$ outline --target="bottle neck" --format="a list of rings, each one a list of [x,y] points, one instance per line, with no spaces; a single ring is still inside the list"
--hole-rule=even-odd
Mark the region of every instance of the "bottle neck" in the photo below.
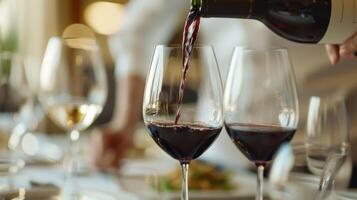
[[[200,9],[200,8],[202,4],[202,0],[191,0],[191,7],[194,9]]]
[[[211,17],[226,18],[259,18],[255,14],[254,10],[255,4],[257,0],[202,0],[201,5],[201,16],[207,18]]]

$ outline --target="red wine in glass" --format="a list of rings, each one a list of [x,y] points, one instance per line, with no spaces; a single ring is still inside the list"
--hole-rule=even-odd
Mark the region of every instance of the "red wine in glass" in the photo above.
[[[221,97],[224,95],[218,68],[213,49],[209,46],[203,46],[198,48],[192,47],[192,55],[197,63],[206,63],[203,65],[199,64],[190,66],[190,74],[194,77],[200,77],[192,81],[185,81],[186,87],[190,89],[194,94],[182,102],[182,97],[180,106],[184,108],[179,113],[180,119],[179,123],[175,122],[178,107],[179,93],[182,89],[182,95],[184,87],[178,88],[177,75],[177,71],[182,69],[182,63],[176,61],[181,59],[183,50],[182,47],[173,46],[175,47],[160,45],[156,47],[149,73],[147,77],[143,101],[143,118],[149,133],[155,143],[169,155],[179,161],[182,167],[182,187],[181,200],[188,200],[188,174],[190,161],[200,156],[214,141],[218,136],[223,126],[223,102]]]
[[[156,122],[147,124],[151,136],[158,145],[173,158],[178,160],[182,163],[188,163],[192,160],[198,157],[207,149],[208,149],[218,136],[222,128],[217,128],[211,127],[201,124],[193,124],[177,125],[173,123],[160,122],[154,123]]]
[[[267,163],[272,160],[273,157],[279,148],[282,143],[289,142],[293,137],[296,129],[283,127],[279,126],[270,125],[248,124],[241,124],[238,123],[234,124],[226,124],[225,126],[230,137],[234,143],[247,158],[253,162],[258,166],[266,166]]]

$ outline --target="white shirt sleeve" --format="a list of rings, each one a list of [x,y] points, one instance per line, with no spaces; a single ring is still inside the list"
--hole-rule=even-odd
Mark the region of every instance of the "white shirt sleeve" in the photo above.
[[[121,30],[110,38],[109,45],[115,61],[116,73],[116,77],[125,76],[129,74],[136,74],[145,77],[151,62],[151,57],[153,53],[154,49],[157,44],[166,44],[176,30],[178,23],[184,19],[181,19],[183,13],[188,12],[187,10],[190,4],[188,0],[132,0],[128,5],[125,14],[124,22]]]

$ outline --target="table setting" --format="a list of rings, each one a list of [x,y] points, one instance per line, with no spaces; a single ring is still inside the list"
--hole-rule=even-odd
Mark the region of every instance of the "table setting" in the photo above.
[[[149,133],[154,134],[157,129],[145,128],[148,121],[138,127],[136,133],[137,137],[144,141],[144,153],[139,156],[124,159],[120,168],[116,170],[108,172],[97,170],[91,166],[82,167],[77,163],[72,163],[76,168],[68,168],[67,150],[72,148],[67,136],[63,134],[49,135],[29,129],[25,126],[23,131],[19,125],[27,122],[18,123],[15,118],[7,117],[8,123],[4,125],[12,124],[13,130],[7,127],[9,133],[8,142],[16,148],[7,149],[7,156],[1,156],[5,159],[0,162],[0,168],[2,172],[0,195],[2,199],[74,199],[73,191],[76,199],[128,199],[165,199],[169,200],[180,199],[181,178],[180,171],[175,162],[158,147],[164,148],[156,139],[152,140]],[[299,146],[294,144],[278,145],[274,151],[269,153],[269,159],[275,158],[269,166],[269,174],[261,181],[267,186],[260,191],[265,199],[343,199],[356,199],[356,193],[352,191],[334,191],[334,181],[340,168],[348,161],[349,145],[346,118],[346,112],[341,95],[330,97],[311,97],[305,139],[305,143]],[[204,157],[192,163],[190,175],[186,181],[194,185],[190,189],[190,199],[198,200],[205,199],[227,200],[236,199],[254,199],[257,187],[255,169],[248,163],[248,168],[230,168],[221,163],[215,163]],[[90,134],[83,129],[84,137],[79,140],[75,152],[80,161],[86,160],[83,166],[90,165]],[[279,119],[286,123],[298,119],[298,115],[291,110],[286,109]],[[293,171],[299,156],[305,158],[307,171],[302,172]],[[231,100],[233,93],[225,95],[228,111],[233,113],[235,102]],[[314,152],[326,153],[330,151],[331,155],[317,161]],[[150,107],[150,110],[144,110],[144,114],[156,116],[155,107]],[[235,133],[229,129],[221,133],[229,135],[234,142]],[[60,41],[55,38],[48,45],[58,47]],[[77,140],[79,135],[72,132],[68,138]],[[185,106],[181,117],[192,117],[192,114],[185,114]],[[339,121],[338,127],[329,122],[330,117],[332,121]],[[228,117],[225,124],[234,124],[234,117],[232,123]],[[188,102],[188,111],[192,111],[192,103]],[[235,52],[238,57],[242,51],[237,48]],[[245,152],[248,159],[253,159],[251,154]],[[207,116],[195,115],[201,118],[210,120]],[[157,47],[157,51],[161,52],[165,47]],[[234,83],[228,83],[226,91]],[[218,117],[219,122],[222,126],[223,120]],[[283,118],[292,113],[293,117]],[[227,115],[237,117],[236,113]],[[17,134],[21,140],[16,142]],[[350,170],[347,165],[343,171]],[[316,146],[324,150],[315,150]],[[74,116],[73,120],[82,116]],[[59,112],[56,117],[64,114]],[[332,133],[339,132],[340,136]],[[175,48],[168,47],[168,51]],[[175,157],[176,154],[168,154]]]
[[[147,76],[142,105],[142,121],[138,124],[134,134],[134,145],[130,153],[120,160],[120,166],[109,170],[98,169],[92,159],[96,150],[91,141],[96,128],[95,120],[102,112],[110,92],[105,67],[95,35],[89,28],[81,24],[68,26],[62,35],[49,38],[42,61],[38,62],[7,52],[0,52],[0,152],[0,200],[179,200],[252,200],[303,200],[344,200],[357,199],[357,191],[349,190],[348,185],[352,170],[348,117],[343,92],[310,97],[305,129],[299,126],[301,119],[298,94],[294,73],[289,58],[289,50],[282,48],[273,48],[262,50],[238,46],[233,50],[227,81],[223,84],[214,49],[211,45],[191,46],[188,61],[184,57],[185,50],[179,45],[156,45]],[[38,129],[43,118],[52,123],[50,133]],[[218,143],[233,147],[229,152],[216,148]],[[293,141],[293,137],[299,137],[300,143]],[[182,69],[181,60],[186,67]],[[222,137],[227,137],[224,144]]]
[[[5,153],[2,152],[0,161],[1,181],[0,199],[65,199],[101,199],[123,199],[127,200],[146,199],[164,199],[171,200],[180,199],[181,180],[181,171],[176,162],[171,157],[182,159],[182,163],[191,163],[191,173],[184,182],[192,184],[189,190],[190,199],[196,200],[207,199],[224,200],[239,199],[243,200],[254,199],[256,194],[265,195],[264,199],[317,199],[356,199],[356,192],[333,190],[337,171],[342,167],[346,171],[351,170],[351,162],[348,162],[349,144],[344,103],[340,95],[332,97],[311,97],[304,144],[287,144],[268,147],[275,149],[266,150],[266,155],[259,150],[254,155],[249,152],[244,145],[238,142],[235,129],[243,131],[248,128],[234,122],[258,116],[257,121],[264,120],[261,114],[249,116],[249,110],[239,119],[240,114],[235,112],[236,100],[242,101],[241,106],[249,107],[253,100],[239,100],[240,94],[230,88],[234,84],[234,70],[231,80],[227,82],[225,95],[218,84],[214,91],[220,93],[203,99],[224,96],[224,106],[216,105],[213,117],[199,114],[200,103],[195,111],[192,104],[195,100],[187,101],[181,112],[181,119],[191,119],[195,124],[197,119],[206,120],[215,120],[219,127],[223,126],[222,106],[226,108],[225,125],[228,130],[221,133],[229,136],[248,159],[263,159],[262,164],[269,168],[269,175],[258,174],[260,183],[256,183],[256,169],[246,161],[249,167],[233,169],[204,156],[196,161],[190,161],[204,153],[204,149],[197,148],[180,155],[160,142],[165,141],[165,135],[154,136],[167,125],[161,124],[168,119],[174,119],[175,113],[167,107],[166,112],[174,113],[156,122],[151,121],[160,115],[157,110],[162,104],[155,100],[153,105],[144,98],[144,122],[139,126],[135,134],[145,145],[136,149],[144,149],[144,154],[123,158],[121,167],[113,171],[107,172],[95,169],[90,161],[90,131],[85,129],[89,126],[100,111],[98,105],[104,102],[106,91],[100,93],[100,87],[106,88],[104,73],[96,71],[97,77],[104,79],[99,81],[100,86],[94,84],[93,91],[96,95],[87,92],[81,93],[81,89],[73,90],[94,99],[98,104],[85,103],[83,108],[69,105],[62,110],[56,110],[62,107],[57,105],[55,111],[51,111],[58,91],[60,100],[72,102],[67,92],[71,93],[71,80],[64,75],[72,70],[59,71],[63,63],[54,69],[50,69],[58,63],[57,56],[52,55],[67,45],[71,48],[82,48],[90,52],[95,49],[91,40],[62,42],[60,38],[51,38],[41,69],[52,71],[54,75],[40,74],[40,85],[45,91],[38,104],[32,104],[24,109],[2,115],[2,137],[9,142],[2,142]],[[280,123],[292,123],[293,128],[288,130],[288,139],[281,138],[282,142],[288,140],[296,127],[298,117],[296,95],[292,82],[280,89],[292,90],[291,95],[278,100],[288,100],[281,105],[292,106],[281,110],[277,108]],[[60,134],[50,135],[37,131],[27,124],[31,123],[35,126],[44,113],[48,113],[50,118],[54,118],[55,123],[65,127],[69,126],[70,135]],[[232,70],[239,69],[239,57],[244,53],[250,56],[264,56],[257,52],[237,48],[233,56],[238,62],[232,62]],[[165,51],[177,51],[180,47],[168,47],[158,46],[156,50],[160,56]],[[295,170],[298,161],[302,157],[305,164],[305,172]],[[148,96],[165,101],[171,99],[162,93]],[[192,140],[199,143],[180,145],[187,148],[201,145],[202,138]],[[87,65],[82,65],[90,79],[97,78],[87,70]],[[280,50],[273,50],[272,54],[287,54],[287,52]],[[54,85],[58,74],[60,86]],[[321,158],[316,153],[330,153]],[[77,57],[79,66],[85,62]],[[213,53],[205,50],[207,58]],[[248,89],[249,94],[242,97],[254,97]],[[90,85],[84,83],[83,88],[89,89]],[[74,148],[68,139],[77,143]],[[267,127],[256,127],[257,132]],[[84,132],[81,138],[79,141],[79,131]],[[35,120],[31,120],[31,114],[35,113]],[[83,120],[86,124],[74,125]],[[264,134],[271,134],[270,130],[263,131]],[[205,130],[204,126],[193,130]],[[256,111],[260,111],[259,106],[254,106]],[[159,123],[153,128],[150,123]],[[258,146],[265,145],[263,139]],[[269,76],[265,76],[270,86]],[[213,142],[217,136],[213,132]],[[258,185],[264,183],[266,189]],[[185,129],[194,126],[190,123]],[[267,120],[274,119],[268,115]],[[335,131],[341,135],[331,134]],[[67,116],[66,111],[73,114]],[[153,86],[148,85],[153,92]],[[284,96],[290,93],[284,91]],[[261,192],[257,193],[256,186]],[[242,56],[248,60],[249,56]],[[207,87],[214,87],[209,83]],[[209,73],[206,77],[213,76]],[[74,75],[74,80],[79,79]],[[156,84],[155,79],[150,79]],[[290,89],[284,88],[291,85]],[[208,105],[203,105],[206,110]],[[174,141],[181,140],[177,137]],[[276,112],[273,108],[270,112]],[[42,108],[37,108],[43,104]],[[160,147],[168,154],[164,153]]]

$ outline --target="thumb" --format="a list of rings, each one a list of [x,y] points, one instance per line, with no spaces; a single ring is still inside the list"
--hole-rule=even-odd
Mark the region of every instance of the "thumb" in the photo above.
[[[326,51],[331,63],[331,64],[335,64],[338,63],[339,59],[339,46],[335,45],[332,45],[330,44],[325,46],[326,47]]]
[[[354,56],[355,52],[357,52],[357,34],[355,34],[344,42],[340,47],[340,56],[346,58],[350,58]]]

